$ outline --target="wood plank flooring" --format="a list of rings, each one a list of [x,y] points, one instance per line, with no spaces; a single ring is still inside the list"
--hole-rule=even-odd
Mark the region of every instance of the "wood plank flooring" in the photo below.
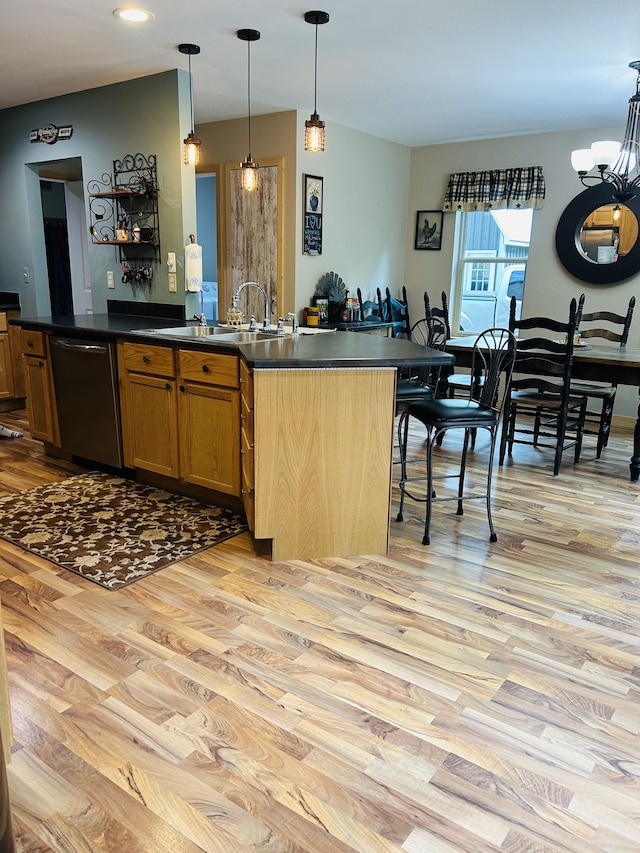
[[[498,543],[490,544],[482,501],[470,502],[458,518],[453,503],[435,505],[430,546],[422,547],[423,506],[407,502],[404,523],[392,522],[389,555],[271,563],[255,549],[248,533],[118,591],[109,592],[0,541],[0,580],[15,737],[8,773],[18,853],[443,853],[631,853],[640,849],[640,485],[628,482],[630,436],[615,436],[599,462],[589,440],[577,467],[567,458],[557,479],[552,477],[550,453],[516,447],[513,462],[496,472],[494,507]],[[74,467],[43,457],[39,443],[29,440],[24,413],[4,413],[2,423],[25,430],[25,440],[0,441],[0,495],[67,477]],[[437,457],[444,466],[458,442],[448,435]],[[481,436],[474,458],[486,459]],[[415,434],[411,446],[418,453],[422,436]]]

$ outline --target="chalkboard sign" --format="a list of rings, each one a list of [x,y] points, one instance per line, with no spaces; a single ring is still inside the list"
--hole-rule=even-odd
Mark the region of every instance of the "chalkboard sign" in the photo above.
[[[305,213],[304,224],[304,243],[303,254],[309,254],[318,255],[322,254],[322,214],[312,213]]]
[[[310,255],[322,255],[322,228],[323,206],[323,177],[304,174],[304,211],[303,234],[303,253]]]

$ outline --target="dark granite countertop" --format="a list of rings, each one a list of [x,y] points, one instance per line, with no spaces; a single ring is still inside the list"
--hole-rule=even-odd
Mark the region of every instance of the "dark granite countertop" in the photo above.
[[[402,365],[451,364],[454,360],[451,355],[426,348],[406,340],[346,331],[325,332],[314,334],[287,335],[248,343],[227,341],[216,335],[194,338],[163,337],[161,330],[177,326],[175,319],[111,314],[113,313],[54,317],[20,318],[11,322],[27,329],[49,330],[57,334],[108,339],[144,340],[149,343],[162,344],[170,343],[182,348],[228,352],[232,350],[240,353],[249,366],[257,369],[282,368],[333,368],[394,367]]]

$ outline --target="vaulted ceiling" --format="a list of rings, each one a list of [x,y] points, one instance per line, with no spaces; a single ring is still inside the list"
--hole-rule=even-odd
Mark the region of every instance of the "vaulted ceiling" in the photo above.
[[[318,27],[318,113],[327,123],[334,122],[409,146],[625,123],[628,97],[635,91],[635,74],[627,65],[640,57],[640,1],[620,0],[605,6],[594,0],[346,0],[327,0],[330,23]],[[247,47],[235,37],[239,28],[259,29],[262,38],[251,46],[251,97],[253,114],[295,109],[313,111],[315,27],[304,22],[304,13],[313,7],[277,0],[140,0],[136,3],[152,11],[156,19],[145,25],[128,25],[112,16],[117,0],[25,0],[4,5],[0,41],[0,109],[177,68],[188,69],[188,58],[176,50],[180,42],[197,43],[202,52],[192,60],[196,124],[246,115],[247,103]]]

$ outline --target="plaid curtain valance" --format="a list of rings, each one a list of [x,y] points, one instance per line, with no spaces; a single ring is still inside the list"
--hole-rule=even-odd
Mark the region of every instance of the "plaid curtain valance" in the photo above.
[[[476,172],[451,173],[443,207],[444,212],[469,211],[489,211],[493,209],[519,209],[530,208],[539,209],[543,207],[545,195],[545,183],[541,166],[534,166]]]

